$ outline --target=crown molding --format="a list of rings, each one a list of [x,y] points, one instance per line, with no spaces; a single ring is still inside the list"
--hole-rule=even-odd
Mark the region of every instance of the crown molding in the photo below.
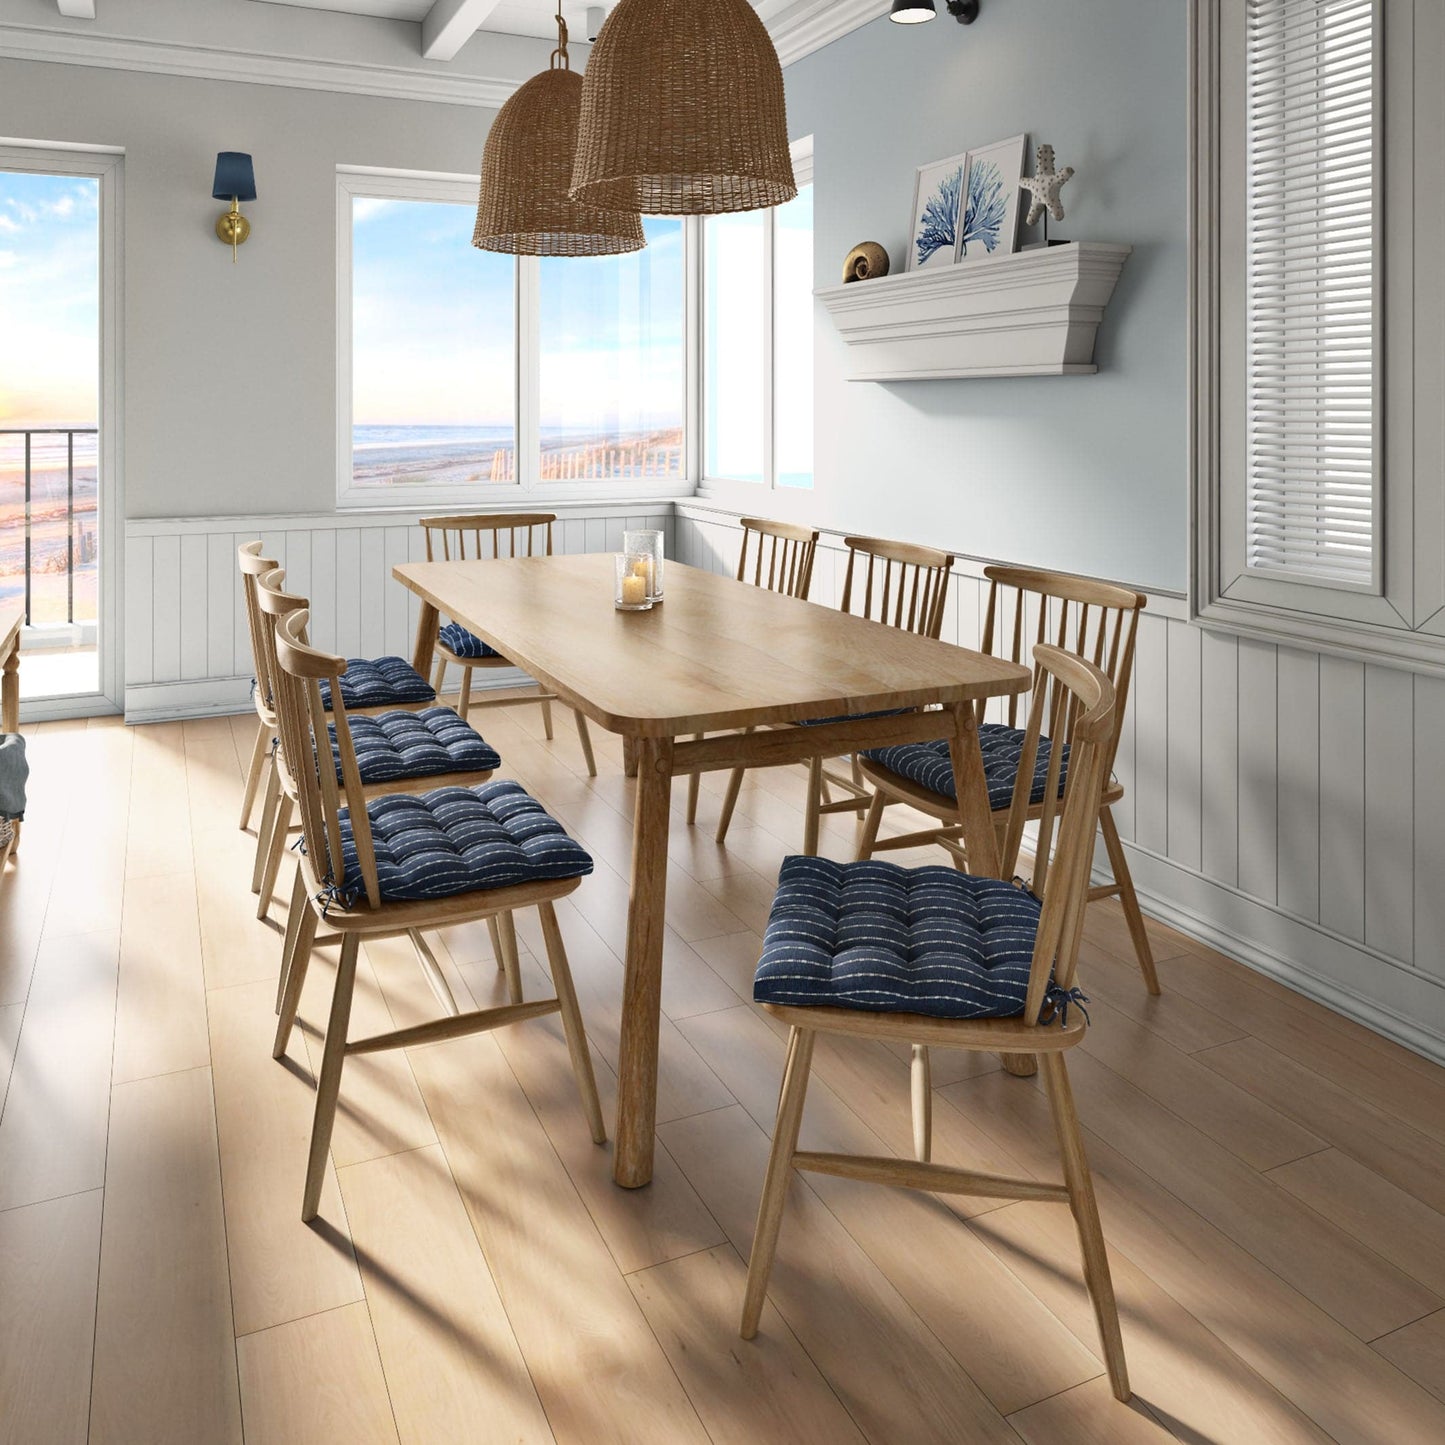
[[[782,64],[786,67],[886,13],[890,8],[888,0],[798,0],[770,23],[769,27]]]
[[[211,46],[167,43],[36,26],[0,24],[0,57],[343,93],[372,95],[392,99],[499,108],[521,83],[517,80],[461,74],[441,68],[422,70],[245,51],[234,51]]]
[[[0,58],[7,58],[382,97],[392,99],[499,108],[521,84],[519,79],[469,75],[433,65],[424,70],[192,44],[168,43],[95,32],[92,25],[80,30],[0,22]],[[888,11],[888,0],[798,0],[774,20],[770,27],[783,66],[789,65]]]

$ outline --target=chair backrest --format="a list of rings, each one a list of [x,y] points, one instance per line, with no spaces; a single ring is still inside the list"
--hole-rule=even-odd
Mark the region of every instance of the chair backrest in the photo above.
[[[736,579],[806,601],[810,588],[815,552],[819,534],[818,530],[787,523],[755,518],[741,518],[743,533]]]
[[[425,536],[427,560],[475,560],[552,554],[554,513],[519,513],[515,514],[459,514],[421,518]]]
[[[1020,663],[1027,663],[1029,646],[1048,642],[1091,661],[1108,676],[1115,690],[1115,730],[1105,762],[1112,767],[1129,692],[1139,615],[1148,598],[1125,587],[1060,573],[1003,566],[988,566],[983,571],[990,584],[982,637],[982,651]],[[1017,694],[1006,701],[1008,726],[1016,726],[1019,701]],[[979,704],[980,722],[985,704]]]
[[[321,886],[340,889],[345,876],[341,823],[341,808],[346,807],[368,904],[375,909],[381,901],[374,845],[357,761],[338,680],[347,670],[346,660],[312,647],[307,640],[308,609],[304,605],[276,615],[274,635],[278,713],[282,756],[287,760],[295,787],[307,857]],[[331,713],[323,708],[319,682],[330,681]],[[338,785],[332,742],[332,728],[342,775]]]
[[[238,549],[238,560],[253,660],[253,670],[256,681],[255,701],[259,712],[269,721],[274,713],[272,680],[269,655],[265,644],[270,631],[259,608],[257,595],[259,578],[277,568],[277,561],[262,555],[263,542],[259,539],[241,545]]]
[[[1072,988],[1089,889],[1100,802],[1114,733],[1115,691],[1104,670],[1084,658],[1052,645],[1034,646],[1035,683],[1004,841],[1003,858],[1015,859],[1031,804],[1041,738],[1050,743],[1032,886],[1043,903],[1032,961],[1024,1019],[1035,1025],[1051,980],[1064,990]],[[1066,772],[1064,768],[1064,739],[1068,752]],[[1060,798],[1060,772],[1065,780]]]
[[[843,610],[930,638],[940,637],[953,555],[933,548],[870,538],[845,537],[845,544],[849,550],[841,606]]]

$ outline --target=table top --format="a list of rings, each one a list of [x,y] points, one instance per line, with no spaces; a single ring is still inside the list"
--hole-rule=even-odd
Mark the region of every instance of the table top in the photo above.
[[[1018,693],[1031,686],[1029,669],[668,560],[665,601],[646,612],[621,612],[613,607],[614,563],[611,553],[494,560],[404,563],[393,567],[394,577],[610,732],[659,737]]]

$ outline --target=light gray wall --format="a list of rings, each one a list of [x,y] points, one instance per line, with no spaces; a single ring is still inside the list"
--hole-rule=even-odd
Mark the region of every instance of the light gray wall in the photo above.
[[[55,64],[0,59],[0,136],[125,148],[124,288],[124,400],[125,510],[128,517],[303,513],[331,510],[335,495],[335,169],[340,164],[476,173],[491,110]],[[225,148],[254,155],[259,199],[245,207],[254,229],[235,266],[211,229],[222,205],[209,198],[215,154]],[[546,64],[546,45],[509,39],[506,68],[523,75]],[[253,6],[249,10],[286,14],[285,7]]]
[[[862,239],[881,241],[902,269],[916,165],[1023,132],[1055,145],[1060,163],[1079,172],[1062,191],[1068,218],[1054,233],[1134,246],[1098,337],[1097,376],[881,383],[844,381],[844,349],[825,311],[818,309],[816,510],[818,523],[950,546],[972,555],[1072,570],[1162,589],[1183,590],[1186,584],[1186,7],[1183,0],[985,0],[979,21],[965,29],[946,16],[922,26],[897,26],[882,18],[800,61],[786,71],[791,135],[815,135],[816,284],[833,284],[848,250]]]

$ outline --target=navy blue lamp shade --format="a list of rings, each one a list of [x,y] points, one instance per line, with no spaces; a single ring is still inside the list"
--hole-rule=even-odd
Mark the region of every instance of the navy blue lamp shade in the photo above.
[[[889,19],[896,23],[908,24],[928,21],[935,18],[936,12],[934,0],[893,0]]]
[[[223,200],[251,201],[257,199],[252,158],[249,154],[236,152],[222,152],[217,155],[217,160],[212,194],[214,199]]]

